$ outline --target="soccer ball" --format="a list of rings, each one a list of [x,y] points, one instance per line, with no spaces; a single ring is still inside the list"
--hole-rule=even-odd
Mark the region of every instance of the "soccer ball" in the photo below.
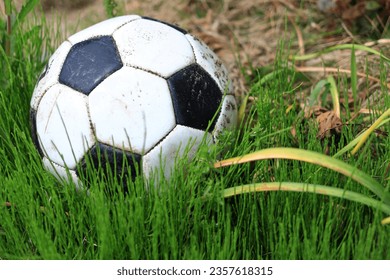
[[[149,179],[154,172],[168,179],[177,158],[188,152],[188,157],[192,157],[203,140],[211,144],[216,143],[218,135],[224,130],[233,128],[237,121],[237,107],[227,70],[216,55],[202,42],[179,27],[151,18],[134,15],[113,18],[94,25],[69,37],[54,53],[39,78],[33,93],[30,106],[30,116],[33,140],[43,160],[44,167],[60,179],[73,180],[80,187],[80,173],[89,161],[94,166],[108,166],[122,176],[126,173],[132,181],[140,174]],[[123,170],[122,163],[125,159],[129,167]]]

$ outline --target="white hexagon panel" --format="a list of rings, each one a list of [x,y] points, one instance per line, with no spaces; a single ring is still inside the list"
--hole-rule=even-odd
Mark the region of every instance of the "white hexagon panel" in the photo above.
[[[170,92],[166,80],[145,71],[128,67],[124,67],[111,75],[93,90],[89,96],[89,109],[92,122],[96,132],[96,137],[99,142],[137,153],[142,155],[148,151],[164,137],[175,127],[176,123]]]
[[[212,138],[210,133],[200,130],[180,125],[177,125],[173,131],[149,152],[143,157],[142,162],[143,171],[146,178],[152,177],[156,173],[157,175],[160,169],[163,171],[165,178],[169,178],[177,159],[183,156],[185,152],[188,159],[193,158],[203,140],[208,144],[212,143]]]
[[[91,26],[69,37],[68,40],[73,45],[89,39],[104,36],[108,36],[113,34],[115,30],[126,24],[130,22],[141,18],[140,16],[134,15],[128,15],[126,16],[122,16],[109,19]]]
[[[57,164],[49,160],[48,158],[44,157],[42,161],[43,161],[43,166],[59,180],[62,181],[68,181],[69,179],[74,183],[77,188],[82,188],[82,185],[78,178],[78,177],[75,171],[64,167]]]
[[[57,83],[58,83],[58,78],[60,74],[63,64],[71,48],[71,44],[68,42],[63,42],[58,48],[50,58],[45,68],[42,72],[35,87],[31,100],[30,105],[33,110],[36,110],[40,101],[42,97],[49,88]]]
[[[237,124],[237,106],[236,101],[234,96],[230,95],[225,95],[223,100],[220,111],[221,110],[214,129],[212,132],[213,137],[215,142],[217,142],[218,138],[218,137],[223,131],[230,130],[234,129],[234,128]]]
[[[70,168],[75,168],[78,161],[82,158],[85,153],[94,142],[89,119],[86,103],[86,96],[62,85],[58,84],[49,89],[42,98],[36,114],[36,128],[38,140],[44,155],[56,164]]]
[[[152,72],[166,78],[173,74],[178,70],[196,61],[191,47],[182,30],[166,24],[151,19],[143,18],[131,22],[123,26],[113,33],[113,37],[116,42],[123,62],[126,65]]]

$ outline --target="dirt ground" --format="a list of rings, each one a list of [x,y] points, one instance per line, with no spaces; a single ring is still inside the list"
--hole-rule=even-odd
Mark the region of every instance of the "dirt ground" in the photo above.
[[[360,42],[387,53],[390,52],[390,40],[383,39],[378,41],[369,40],[352,30],[365,18],[370,28],[377,28],[379,34],[390,27],[390,0],[376,0],[382,3],[382,9],[375,10],[378,14],[373,16],[368,14],[369,10],[367,4],[375,1],[310,0],[306,1],[290,0],[171,0],[115,0],[118,5],[116,10],[118,14],[136,14],[153,17],[181,26],[207,43],[220,57],[228,67],[235,86],[237,97],[248,91],[245,77],[251,77],[253,69],[273,64],[281,41],[290,42],[290,52],[294,54],[304,54],[319,50],[325,47],[343,43]],[[61,31],[61,37],[65,38],[75,32],[107,18],[103,0],[41,0],[49,20],[54,24],[60,19]],[[323,66],[325,61],[333,66],[348,69],[350,65],[350,52],[339,51],[299,64],[299,66]],[[364,74],[366,61],[365,54],[357,52],[357,57],[361,70]],[[16,5],[20,7],[22,0],[15,0]],[[362,10],[362,3],[367,6]],[[365,26],[361,26],[362,34]]]
[[[281,15],[287,14],[289,9],[294,9],[293,1],[235,0],[213,1],[179,0],[164,1],[160,0],[145,0],[141,1],[116,1],[119,5],[117,10],[129,14],[137,14],[152,17],[181,26],[204,41],[218,54],[228,67],[235,85],[237,95],[240,95],[247,89],[240,68],[250,69],[270,64],[274,58],[280,38],[289,34],[284,32],[286,18]],[[50,18],[56,18],[60,16],[64,28],[63,32],[68,35],[87,26],[106,18],[103,0],[89,0],[87,4],[76,8],[64,8],[64,4],[59,4],[46,10]]]

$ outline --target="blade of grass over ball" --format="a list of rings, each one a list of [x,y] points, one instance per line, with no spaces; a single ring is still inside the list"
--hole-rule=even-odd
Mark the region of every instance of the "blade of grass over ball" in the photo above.
[[[355,147],[351,152],[352,155],[356,154],[356,153],[359,149],[367,140],[370,135],[382,122],[383,121],[390,116],[390,109],[389,109],[383,113],[367,130],[363,133],[359,141]]]
[[[299,192],[306,193],[304,192],[319,194],[341,198],[360,203],[370,207],[372,207],[382,211],[387,214],[390,214],[390,205],[387,205],[380,201],[375,199],[371,198],[359,193],[338,188],[321,185],[291,182],[266,182],[262,183],[258,183],[244,185],[228,188],[223,191],[223,197],[226,198],[247,193],[263,192],[274,191],[284,191]]]
[[[293,148],[268,148],[241,156],[216,162],[213,166],[216,168],[249,162],[266,159],[287,159],[303,161],[321,166],[332,170],[347,176],[366,187],[374,193],[387,204],[390,205],[390,194],[385,192],[384,188],[376,181],[364,172],[340,160],[316,152]]]
[[[297,61],[313,59],[318,57],[324,54],[332,52],[338,50],[353,49],[363,51],[379,56],[388,63],[390,63],[390,58],[384,55],[380,52],[372,48],[363,45],[353,44],[341,44],[339,45],[334,46],[327,48],[326,48],[318,52],[313,53],[304,55],[299,55],[291,56],[290,59]]]

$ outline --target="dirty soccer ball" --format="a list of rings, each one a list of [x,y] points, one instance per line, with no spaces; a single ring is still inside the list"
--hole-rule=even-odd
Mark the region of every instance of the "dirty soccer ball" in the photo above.
[[[110,168],[118,175],[133,180],[140,174],[148,178],[157,171],[168,179],[176,159],[188,150],[188,156],[192,157],[202,141],[212,144],[223,130],[233,128],[237,120],[237,108],[231,84],[228,80],[227,71],[215,54],[202,42],[179,27],[150,18],[130,15],[110,19],[97,24],[75,34],[62,43],[49,60],[33,92],[30,115],[33,140],[43,160],[44,167],[60,179],[72,180],[80,187],[79,174],[90,164],[94,167]],[[127,161],[127,168],[123,168],[123,161]]]

